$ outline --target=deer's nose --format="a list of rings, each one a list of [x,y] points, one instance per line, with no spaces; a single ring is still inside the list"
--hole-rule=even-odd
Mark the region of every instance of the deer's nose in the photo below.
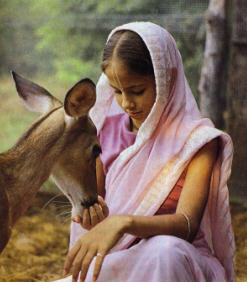
[[[86,200],[81,202],[81,204],[84,208],[88,209],[88,208],[96,203],[97,203],[97,199],[94,199],[90,200]]]

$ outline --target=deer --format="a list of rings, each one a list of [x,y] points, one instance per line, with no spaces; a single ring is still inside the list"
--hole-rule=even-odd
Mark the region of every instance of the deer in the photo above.
[[[28,110],[41,113],[41,116],[35,121],[31,125],[22,135],[14,146],[7,151],[0,154],[0,254],[7,244],[11,234],[11,230],[17,221],[25,212],[31,203],[42,184],[51,176],[58,187],[65,195],[72,205],[71,217],[72,221],[81,222],[81,217],[84,208],[87,208],[97,202],[96,159],[102,151],[97,136],[97,131],[92,121],[89,116],[89,111],[94,105],[96,98],[96,89],[94,84],[90,79],[86,78],[79,81],[69,90],[65,96],[64,103],[57,99],[44,88],[22,77],[16,73],[12,72],[13,79],[19,96]]]

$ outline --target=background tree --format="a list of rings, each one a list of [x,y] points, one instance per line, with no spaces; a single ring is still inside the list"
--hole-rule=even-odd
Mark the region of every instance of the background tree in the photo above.
[[[233,3],[232,31],[231,46],[230,65],[228,75],[228,99],[227,108],[228,112],[227,125],[227,131],[229,132],[233,139],[235,151],[233,162],[233,169],[230,181],[232,189],[232,193],[239,198],[246,195],[247,171],[247,96],[247,15],[247,1],[243,0],[234,0]]]
[[[224,89],[223,84],[224,71],[226,66],[227,34],[226,12],[227,0],[210,0],[208,9],[206,15],[206,41],[204,55],[204,63],[202,68],[199,86],[200,98],[200,109],[203,116],[211,118],[217,127],[222,128],[223,126],[223,121],[222,114],[224,110],[226,96],[220,93]]]

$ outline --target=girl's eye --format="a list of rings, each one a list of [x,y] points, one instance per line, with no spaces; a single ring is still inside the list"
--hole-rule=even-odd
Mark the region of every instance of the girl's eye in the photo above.
[[[132,91],[128,93],[130,94],[135,95],[139,96],[137,95],[142,95],[144,93],[145,89],[138,91]],[[114,92],[116,94],[120,95],[123,93],[119,90],[115,89]]]
[[[134,95],[138,95],[136,96],[141,95],[144,93],[145,89],[142,90],[138,91],[133,92],[135,91],[132,91],[133,96]]]
[[[114,93],[117,94],[121,94],[123,93],[119,90],[114,90]]]

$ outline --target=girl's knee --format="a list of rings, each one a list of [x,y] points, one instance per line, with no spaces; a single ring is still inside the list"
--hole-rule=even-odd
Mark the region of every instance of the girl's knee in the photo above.
[[[190,255],[188,250],[191,248],[191,251],[194,247],[192,245],[184,240],[174,236],[164,235],[160,236],[155,236],[147,240],[148,242],[147,242],[150,248],[154,251],[155,255],[155,257],[159,260],[164,264],[168,265],[169,263],[169,267],[172,267],[178,265],[178,264],[183,265],[188,265],[190,259]]]
[[[147,242],[148,240],[150,245],[155,246],[162,252],[173,250],[173,251],[181,249],[181,247],[184,247],[188,245],[189,243],[184,240],[174,236],[166,235],[158,235],[160,236],[155,236],[147,240]]]

